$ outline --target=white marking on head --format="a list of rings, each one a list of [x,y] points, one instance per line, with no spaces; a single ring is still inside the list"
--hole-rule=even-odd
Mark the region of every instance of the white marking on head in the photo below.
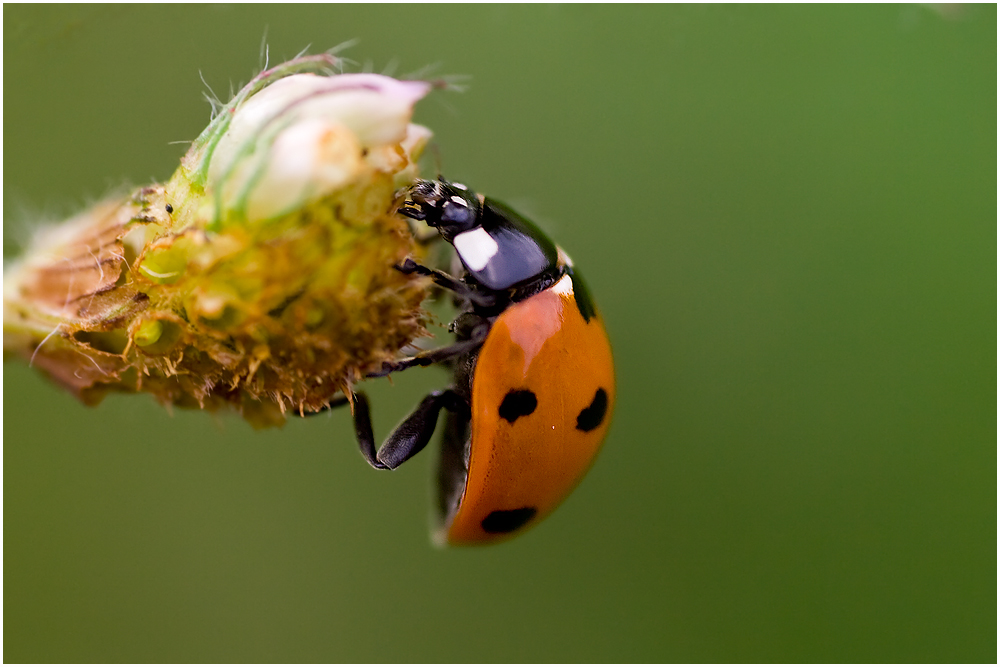
[[[456,188],[459,189],[463,190],[467,190],[467,186],[463,184],[459,183],[452,183],[451,185]]]
[[[497,242],[480,226],[469,231],[456,235],[453,240],[453,244],[462,260],[471,271],[481,271],[496,254],[499,249]]]
[[[464,207],[468,207],[466,200],[461,197],[457,196],[450,197],[451,202]]]
[[[558,259],[565,265],[571,267],[574,265],[572,260],[569,256],[562,248],[557,246]]]
[[[550,288],[555,294],[571,296],[574,293],[572,280],[571,276],[567,274],[554,285]]]

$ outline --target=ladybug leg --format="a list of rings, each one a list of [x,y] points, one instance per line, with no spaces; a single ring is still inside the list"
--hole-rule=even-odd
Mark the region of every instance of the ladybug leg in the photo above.
[[[389,467],[378,460],[375,446],[373,429],[371,422],[369,401],[363,392],[359,392],[354,395],[352,414],[356,438],[361,453],[367,462],[375,469],[386,469]]]
[[[468,416],[471,412],[468,404],[461,396],[451,389],[433,392],[424,398],[414,411],[400,423],[379,449],[375,458],[382,468],[394,469],[421,451],[429,442],[434,432],[440,411],[443,408]]]
[[[467,340],[462,340],[450,345],[420,353],[414,356],[389,362],[383,362],[381,369],[367,374],[367,378],[383,377],[390,374],[416,366],[427,366],[449,360],[466,353],[473,351],[482,345],[489,330],[489,324],[485,320],[471,331]]]
[[[371,423],[369,402],[366,395],[362,392],[358,392],[353,395],[352,402],[343,395],[333,400],[325,407],[317,411],[306,415],[310,416],[322,413],[328,410],[352,403],[352,415],[357,443],[362,454],[366,460],[375,469],[387,469],[387,466],[378,461],[375,448],[373,429]]]
[[[463,415],[466,420],[471,417],[470,405],[452,388],[433,392],[424,398],[414,411],[403,420],[376,451],[368,398],[362,391],[354,394],[352,412],[356,438],[362,456],[376,470],[394,469],[424,449],[433,435],[441,408]],[[315,414],[344,405],[350,402],[342,395]]]
[[[444,272],[421,265],[408,258],[394,268],[407,275],[414,274],[431,277],[434,283],[482,307],[490,307],[496,304],[496,299],[493,295],[480,293],[473,290],[459,280]]]

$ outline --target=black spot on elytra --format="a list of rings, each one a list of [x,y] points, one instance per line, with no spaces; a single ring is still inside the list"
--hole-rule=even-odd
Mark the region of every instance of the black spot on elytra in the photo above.
[[[529,390],[511,390],[504,398],[499,408],[499,415],[504,419],[511,423],[520,417],[529,415],[533,413],[537,406],[537,398],[535,394]]]
[[[495,534],[508,533],[516,530],[522,527],[536,515],[537,509],[533,507],[524,507],[519,509],[509,510],[499,510],[491,512],[486,518],[482,520],[481,525],[485,532]]]
[[[608,405],[608,399],[606,391],[600,387],[595,394],[594,398],[590,405],[582,410],[578,415],[576,429],[587,432],[596,428],[601,424],[605,417]]]

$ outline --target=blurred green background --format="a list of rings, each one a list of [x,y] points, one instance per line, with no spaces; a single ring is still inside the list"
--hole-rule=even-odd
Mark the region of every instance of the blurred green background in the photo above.
[[[234,416],[166,411],[146,396],[112,396],[96,409],[84,408],[19,361],[5,364],[4,531],[4,659],[10,662],[249,661],[813,661],[996,662],[996,5],[941,10],[924,7],[587,6],[489,7],[317,6],[4,7],[4,251],[9,256],[36,220],[61,216],[121,185],[168,178],[185,147],[209,121],[199,71],[220,96],[252,77],[265,29],[272,62],[361,38],[346,54],[379,72],[396,61],[399,75],[439,62],[438,73],[470,75],[466,93],[438,93],[420,105],[417,120],[434,129],[446,173],[533,215],[583,267],[608,324],[616,355],[620,400],[605,450],[585,482],[554,516],[521,538],[494,548],[438,551],[427,541],[430,454],[389,475],[372,472],[357,453],[346,411],[257,433]],[[444,371],[428,368],[370,384],[378,433],[383,434],[427,391],[448,382]]]

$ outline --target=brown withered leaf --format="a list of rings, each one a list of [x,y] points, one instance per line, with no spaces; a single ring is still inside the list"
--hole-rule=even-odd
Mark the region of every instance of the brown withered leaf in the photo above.
[[[125,266],[124,246],[121,239],[128,231],[128,223],[137,213],[138,207],[131,203],[104,202],[51,233],[54,241],[44,252],[31,257],[30,263],[25,266],[20,287],[21,296],[49,314],[60,318],[83,322],[109,319],[104,315],[136,303],[136,292],[129,288],[115,289]],[[106,294],[115,290],[114,296]]]

